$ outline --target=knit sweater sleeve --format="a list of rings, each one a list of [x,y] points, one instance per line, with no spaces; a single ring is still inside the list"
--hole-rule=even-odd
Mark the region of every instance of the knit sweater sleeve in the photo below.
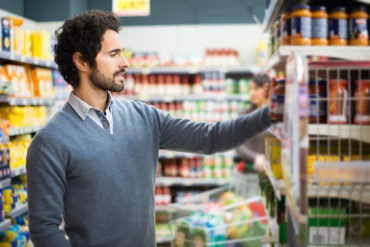
[[[69,244],[65,237],[64,231],[60,231],[59,227],[62,221],[62,216],[64,205],[63,200],[66,183],[66,164],[63,158],[63,152],[59,150],[61,145],[51,145],[51,142],[55,142],[52,137],[45,135],[36,135],[28,150],[26,167],[27,169],[27,182],[29,213],[29,221],[30,235],[33,242],[36,247],[68,247]]]
[[[269,109],[265,107],[246,115],[241,116],[233,120],[218,122],[214,124],[200,123],[193,122],[189,120],[183,119],[175,118],[168,114],[156,109],[156,113],[159,121],[160,143],[160,148],[164,149],[205,154],[211,154],[226,151],[234,148],[240,145],[248,139],[252,137],[256,134],[266,129],[272,124],[269,115]]]

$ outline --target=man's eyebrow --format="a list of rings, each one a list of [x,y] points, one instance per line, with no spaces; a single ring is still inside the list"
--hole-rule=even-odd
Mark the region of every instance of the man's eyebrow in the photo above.
[[[124,51],[124,48],[121,49],[117,48],[112,50],[111,50],[106,53],[115,53]]]

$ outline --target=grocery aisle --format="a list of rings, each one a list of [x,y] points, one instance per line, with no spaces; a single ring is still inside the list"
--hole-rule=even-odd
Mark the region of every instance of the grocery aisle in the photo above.
[[[196,34],[200,30],[190,25],[178,30],[165,27],[177,35],[169,36],[158,33],[155,42],[149,42],[147,50],[133,46],[123,52],[131,65],[125,72],[125,91],[112,94],[116,100],[132,100],[144,102],[169,113],[175,117],[210,123],[232,119],[251,107],[250,81],[254,74],[267,73],[273,81],[274,92],[271,99],[272,115],[281,121],[270,127],[269,136],[265,138],[264,172],[257,173],[251,164],[246,164],[232,151],[209,156],[164,150],[160,150],[155,191],[156,237],[158,246],[190,247],[194,246],[245,247],[276,246],[370,246],[370,74],[369,19],[370,7],[366,1],[267,0],[264,18],[259,26],[268,39],[246,26],[245,33],[234,33],[236,38],[249,33],[262,38],[260,43],[251,45],[247,39],[242,49],[239,42],[227,44],[211,38],[205,41],[198,40],[199,46],[183,48],[178,39],[184,39],[183,28]],[[8,13],[1,16],[0,77],[0,208],[0,245],[29,246],[27,192],[25,167],[27,150],[34,136],[67,100],[71,87],[64,81],[52,59],[52,47],[55,41],[51,32],[38,29],[38,23]],[[151,29],[127,28],[128,32],[138,36],[127,37],[131,45],[147,30],[159,32],[160,26]],[[163,40],[167,40],[168,51],[162,46]],[[195,54],[185,55],[192,47]],[[209,42],[206,47],[199,45]]]

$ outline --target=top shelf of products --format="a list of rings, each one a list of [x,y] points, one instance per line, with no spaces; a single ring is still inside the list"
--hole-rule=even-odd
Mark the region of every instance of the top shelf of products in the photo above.
[[[295,52],[305,56],[316,56],[332,58],[347,60],[356,61],[366,61],[370,59],[370,47],[352,46],[341,47],[335,46],[281,46],[269,59],[263,68],[264,73],[265,72],[279,65],[284,62],[288,56]]]
[[[46,60],[32,57],[28,57],[14,53],[0,50],[0,59],[25,64],[33,65],[41,67],[49,68],[53,69],[57,69],[57,65],[52,61],[50,60]]]

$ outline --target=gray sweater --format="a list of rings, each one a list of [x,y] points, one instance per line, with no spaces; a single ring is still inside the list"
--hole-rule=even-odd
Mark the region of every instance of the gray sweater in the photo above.
[[[206,154],[229,150],[238,146],[247,139],[270,126],[269,110],[265,108],[234,120],[213,124],[197,123],[187,120],[174,118],[170,115],[143,103],[130,101],[114,101],[112,107],[115,131],[113,135],[98,126],[89,118],[83,121],[67,103],[35,137],[28,151],[27,162],[27,176],[29,204],[30,230],[31,238],[36,247],[64,247],[71,246],[94,247],[146,247],[155,246],[155,210],[154,196],[156,168],[159,148],[165,149]],[[65,220],[65,232],[69,238],[69,244],[65,237],[65,233],[58,228],[62,220],[62,214]]]

